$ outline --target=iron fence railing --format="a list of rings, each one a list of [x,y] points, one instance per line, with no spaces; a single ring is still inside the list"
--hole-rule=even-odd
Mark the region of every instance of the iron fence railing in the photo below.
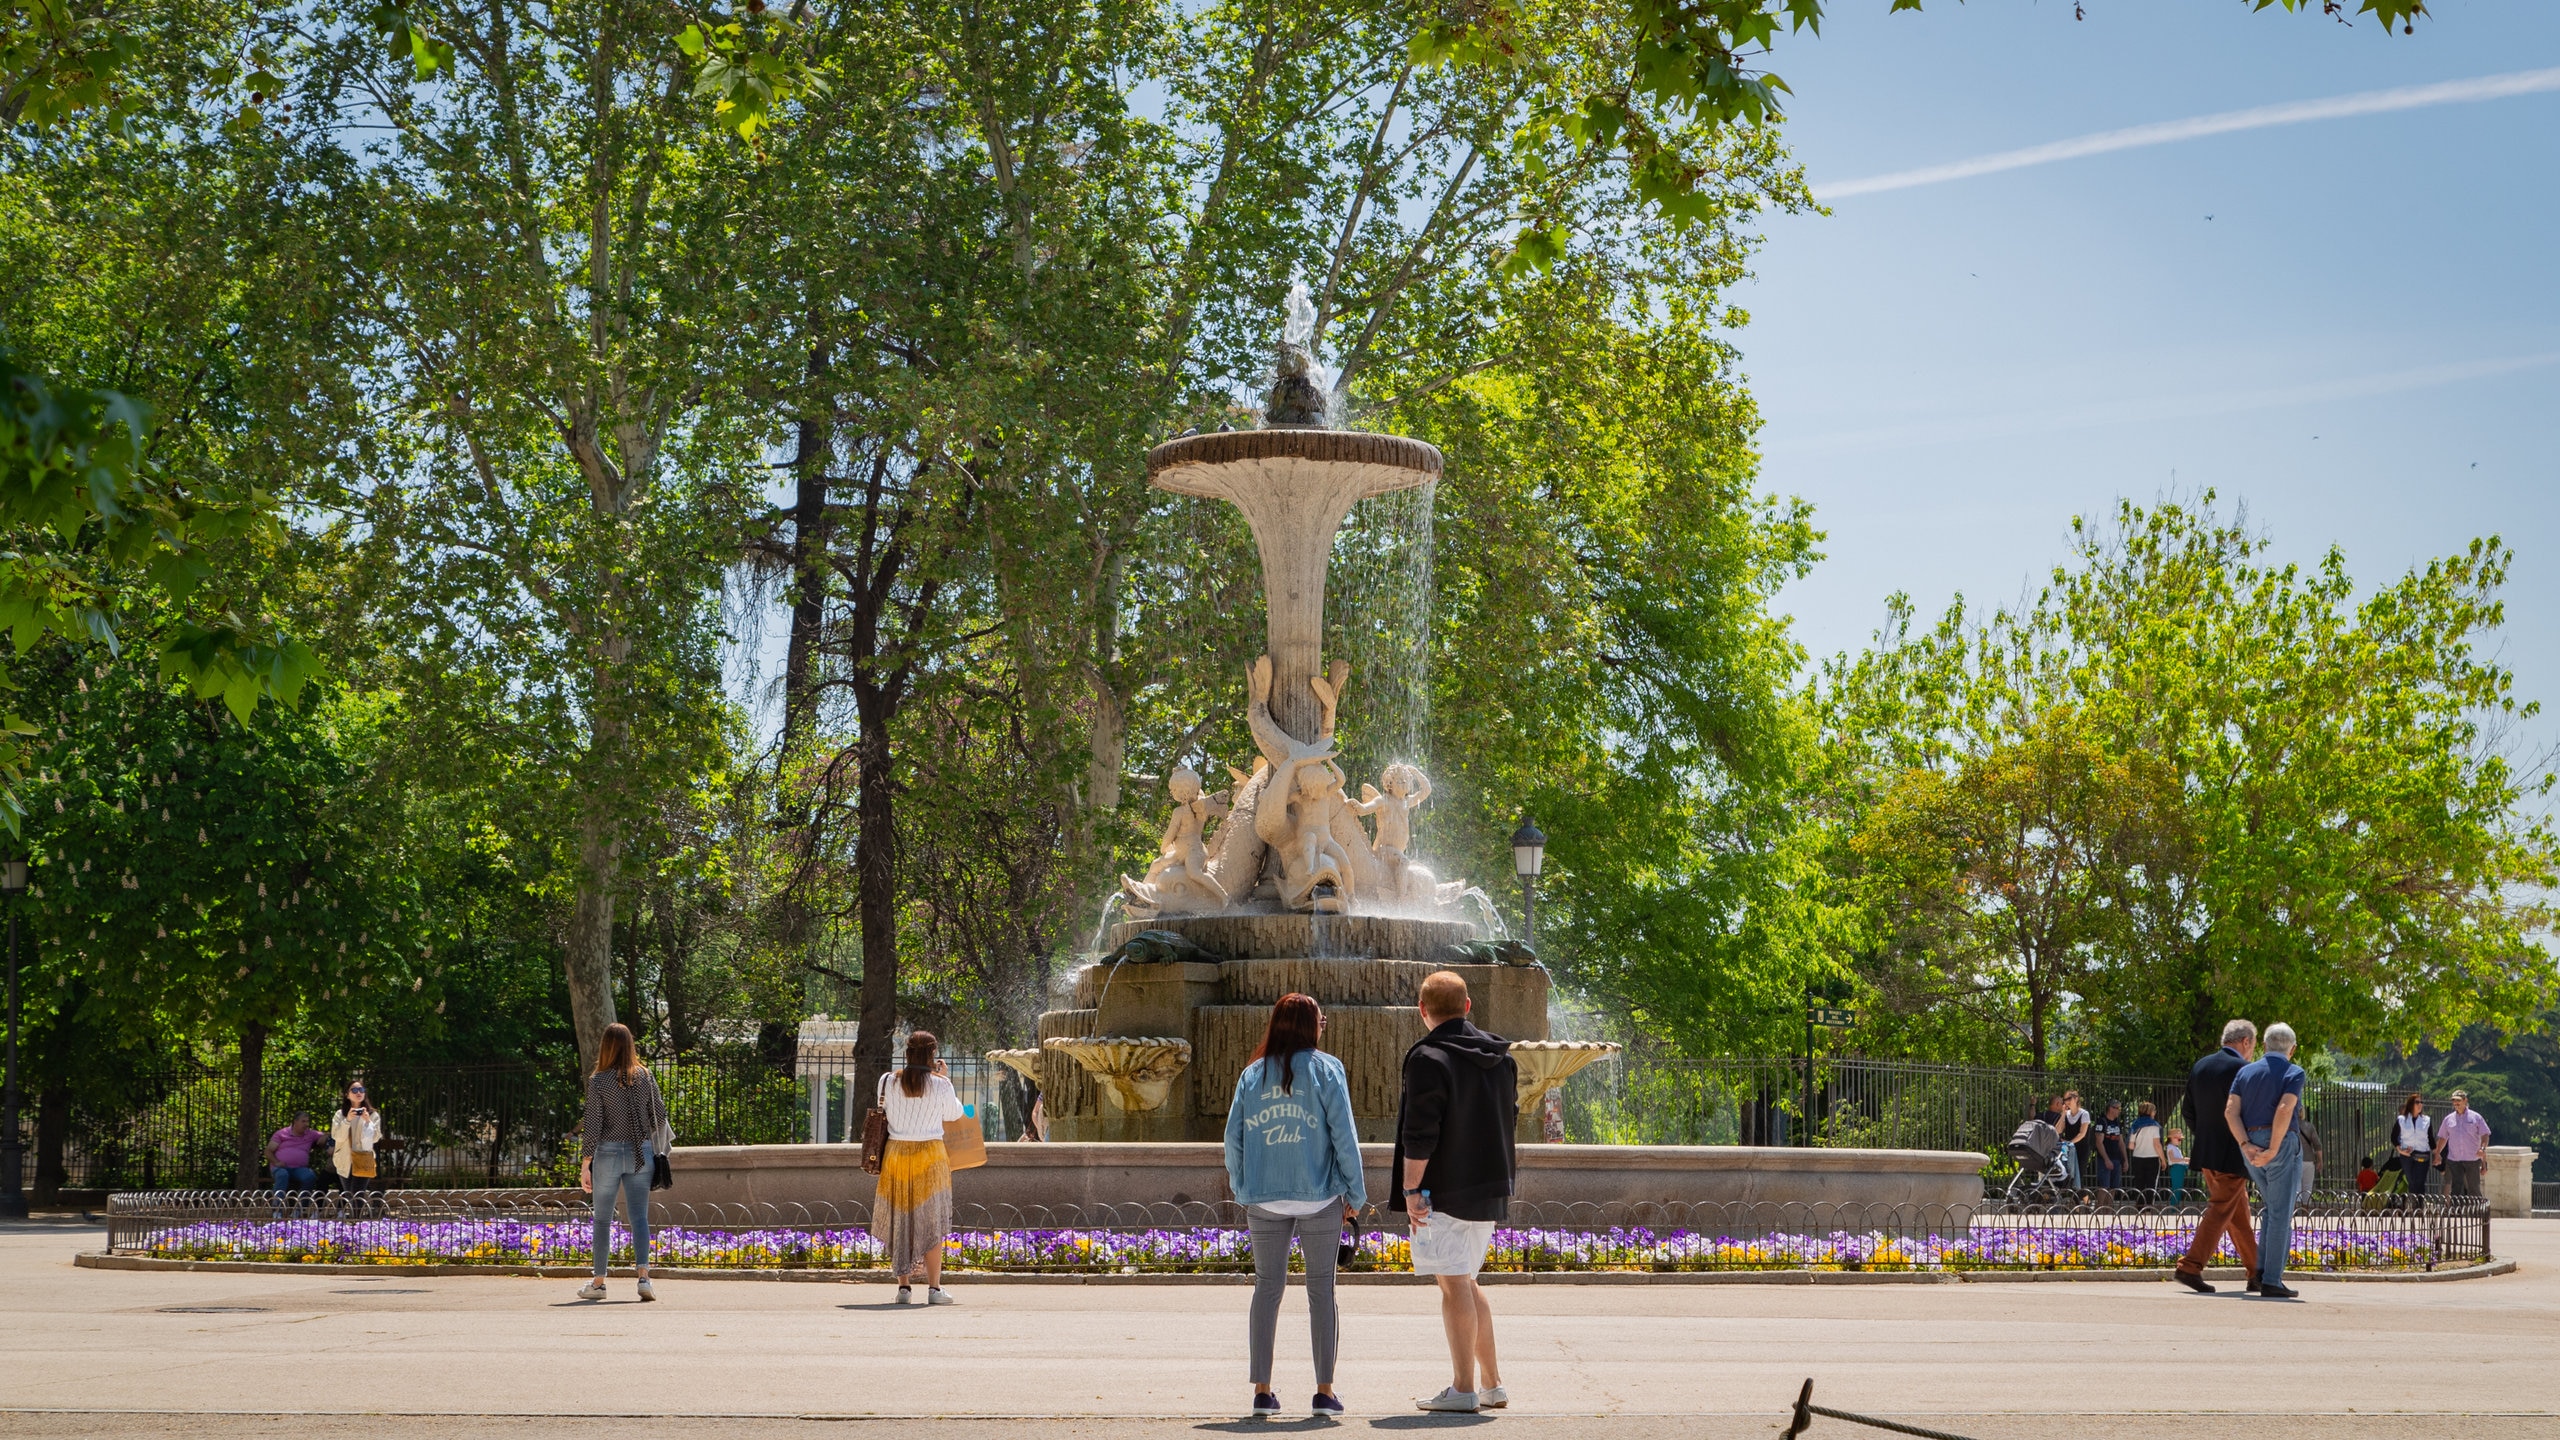
[[[2095,1112],[2113,1098],[2131,1115],[2147,1099],[2174,1125],[2183,1079],[1825,1057],[1807,1069],[1802,1058],[1664,1059],[1616,1057],[1578,1074],[1561,1089],[1563,1137],[1577,1143],[1818,1145],[1973,1151],[1995,1157],[1985,1174],[1995,1185],[2007,1177],[2001,1149],[2017,1123],[2058,1090],[2077,1087]],[[386,1120],[381,1166],[384,1188],[524,1185],[571,1179],[583,1095],[574,1075],[526,1064],[459,1067],[374,1067],[361,1072]],[[235,1182],[239,1082],[236,1067],[131,1076],[121,1088],[74,1107],[62,1151],[67,1188],[112,1190],[218,1187]],[[804,1053],[788,1067],[729,1052],[652,1062],[683,1145],[857,1141],[867,1098],[854,1096],[851,1059]],[[2378,1148],[2399,1092],[2315,1082],[2306,1093],[2332,1178],[2352,1173],[2354,1157]],[[964,1053],[948,1059],[952,1081],[994,1140],[1020,1138],[1032,1093],[1011,1071]],[[349,1074],[287,1066],[266,1067],[258,1134],[270,1133],[303,1108],[324,1125]],[[27,1119],[27,1183],[32,1187],[38,1160],[32,1115]]]
[[[2038,1207],[1847,1204],[1517,1204],[1496,1233],[1488,1267],[1508,1272],[1856,1270],[1912,1271],[2154,1269],[2172,1265],[2192,1239],[2197,1206],[2147,1203]],[[536,1191],[424,1191],[284,1197],[258,1192],[162,1192],[115,1195],[109,1205],[109,1251],[169,1258],[403,1264],[587,1265],[592,1262],[590,1201],[573,1191]],[[1243,1212],[1227,1201],[1144,1205],[958,1206],[948,1265],[996,1273],[1193,1273],[1251,1269]],[[693,1204],[664,1193],[651,1200],[652,1264],[669,1268],[872,1269],[880,1262],[866,1204]],[[2293,1266],[2306,1271],[2430,1270],[2475,1263],[2490,1255],[2489,1212],[2479,1199],[2433,1197],[2383,1210],[2355,1196],[2318,1196],[2296,1215]],[[1402,1217],[1371,1213],[1358,1228],[1353,1270],[1409,1270],[1408,1234]],[[613,1263],[630,1260],[628,1231],[612,1228]]]
[[[2015,1127],[2053,1095],[2076,1088],[2094,1115],[2116,1100],[2129,1122],[2148,1100],[2166,1125],[2194,1131],[2178,1114],[2185,1077],[2137,1076],[2088,1071],[2005,1069],[1830,1056],[1812,1061],[1810,1087],[1803,1058],[1664,1059],[1615,1057],[1596,1064],[1562,1088],[1565,1139],[1581,1143],[1815,1145],[1972,1151],[1998,1157]],[[2385,1125],[2407,1093],[2348,1083],[2315,1082],[2307,1087],[2308,1113],[2322,1141],[2326,1173],[2353,1174],[2355,1156],[2381,1148]]]
[[[573,1178],[584,1093],[573,1072],[518,1064],[450,1067],[368,1067],[356,1072],[275,1064],[263,1068],[257,1134],[264,1138],[306,1110],[324,1130],[348,1082],[361,1077],[385,1122],[377,1159],[380,1188],[512,1186]],[[71,1107],[61,1149],[63,1189],[104,1190],[222,1187],[236,1182],[241,1083],[236,1064],[133,1074],[112,1091],[90,1094]],[[708,1055],[651,1062],[681,1145],[780,1144],[860,1139],[860,1113],[844,1099],[853,1081],[850,1060],[806,1059],[786,1070],[751,1055]],[[974,1056],[951,1059],[951,1080],[997,1140],[1019,1137],[1023,1102],[1007,1095],[1006,1072]],[[23,1115],[24,1185],[35,1189],[40,1159],[36,1116]],[[323,1183],[336,1178],[324,1160]]]

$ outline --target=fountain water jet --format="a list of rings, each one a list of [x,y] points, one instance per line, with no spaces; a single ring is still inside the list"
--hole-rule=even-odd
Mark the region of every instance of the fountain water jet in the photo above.
[[[1296,304],[1263,429],[1182,436],[1149,452],[1149,482],[1171,493],[1222,500],[1241,511],[1255,540],[1263,577],[1267,650],[1244,677],[1247,721],[1259,754],[1250,770],[1226,766],[1232,785],[1212,793],[1188,767],[1167,775],[1175,807],[1146,874],[1122,879],[1125,921],[1098,930],[1095,952],[1115,949],[1146,929],[1174,930],[1217,959],[1126,958],[1078,972],[1071,998],[1039,1021],[1049,1121],[1056,1139],[1217,1139],[1236,1077],[1258,1041],[1270,1001],[1292,990],[1314,995],[1332,1018],[1324,1043],[1350,1070],[1360,1133],[1378,1139],[1392,1129],[1402,1054],[1425,1029],[1411,1000],[1422,976],[1445,966],[1466,975],[1482,1027],[1512,1040],[1544,1040],[1549,978],[1536,963],[1489,964],[1457,947],[1501,926],[1482,890],[1442,880],[1416,858],[1415,831],[1433,790],[1416,757],[1426,742],[1431,489],[1444,467],[1439,450],[1416,439],[1330,429],[1311,354],[1312,308]],[[1361,503],[1372,507],[1344,555],[1354,599],[1395,611],[1368,633],[1340,633],[1341,649],[1381,662],[1383,704],[1350,707],[1381,730],[1365,754],[1387,763],[1351,798],[1339,730],[1355,671],[1345,655],[1325,655],[1328,574],[1347,519]]]

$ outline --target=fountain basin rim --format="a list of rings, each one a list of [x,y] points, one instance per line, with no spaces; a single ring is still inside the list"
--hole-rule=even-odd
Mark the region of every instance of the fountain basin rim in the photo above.
[[[1223,489],[1191,483],[1182,470],[1285,459],[1373,468],[1409,472],[1409,478],[1392,478],[1374,487],[1372,494],[1407,488],[1441,476],[1445,463],[1439,448],[1419,439],[1368,432],[1295,427],[1207,433],[1176,438],[1153,447],[1146,458],[1149,483],[1172,492],[1224,498]]]
[[[1514,1146],[1521,1171],[1588,1169],[1596,1163],[1623,1170],[1696,1171],[1749,1171],[1775,1168],[1812,1173],[1858,1171],[1889,1162],[1922,1173],[1973,1175],[1991,1158],[1981,1152],[1809,1147],[1600,1145],[1526,1142]],[[1223,1145],[1217,1141],[989,1142],[990,1154],[1001,1152],[1010,1166],[1069,1169],[1102,1164],[1223,1165]],[[837,1168],[860,1159],[859,1143],[796,1143],[747,1146],[678,1146],[669,1154],[677,1172],[752,1159],[763,1168]],[[1383,1169],[1390,1161],[1391,1144],[1365,1141],[1360,1145],[1364,1166]]]

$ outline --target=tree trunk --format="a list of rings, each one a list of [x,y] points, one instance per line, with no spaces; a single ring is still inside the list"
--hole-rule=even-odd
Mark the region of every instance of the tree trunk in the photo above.
[[[1094,705],[1089,737],[1089,752],[1086,795],[1088,829],[1092,828],[1095,817],[1116,809],[1121,799],[1121,782],[1126,760],[1125,708],[1118,690],[1098,671],[1091,689]]]
[[[856,1089],[848,1105],[866,1110],[882,1076],[889,1069],[897,1017],[898,953],[897,949],[894,799],[891,747],[887,721],[891,705],[863,705],[862,732],[857,745],[860,791],[857,812],[856,884],[863,964],[857,1039]]]
[[[264,1141],[267,1135],[263,1106],[263,1062],[268,1030],[263,1023],[252,1021],[243,1025],[240,1036],[240,1061],[236,1134],[236,1185],[243,1190],[260,1188]]]
[[[612,942],[615,905],[614,883],[618,848],[600,798],[589,800],[589,812],[583,821],[580,848],[580,878],[565,945],[565,969],[582,1075],[592,1069],[605,1029],[616,1021],[612,968]]]
[[[36,1124],[36,1158],[33,1194],[34,1203],[48,1206],[58,1203],[61,1192],[68,1183],[66,1156],[69,1123],[70,1095],[67,1086],[56,1084],[40,1090],[38,1098]]]
[[[791,617],[784,676],[783,715],[777,764],[786,765],[804,749],[814,728],[816,704],[816,661],[821,641],[829,581],[828,554],[833,530],[828,518],[829,480],[827,427],[816,418],[799,421],[792,470],[796,480],[791,553]],[[812,347],[808,370],[813,379],[823,375],[828,366],[828,350],[823,344]]]

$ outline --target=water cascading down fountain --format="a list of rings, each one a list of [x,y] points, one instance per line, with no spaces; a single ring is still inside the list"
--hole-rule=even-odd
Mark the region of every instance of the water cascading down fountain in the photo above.
[[[1430,794],[1428,778],[1412,763],[1393,763],[1354,800],[1338,758],[1336,721],[1352,667],[1322,654],[1327,577],[1335,538],[1356,501],[1428,484],[1443,472],[1441,452],[1418,439],[1334,429],[1310,353],[1314,311],[1297,287],[1261,428],[1181,436],[1149,452],[1149,483],[1176,494],[1223,500],[1241,510],[1258,544],[1266,605],[1267,649],[1243,678],[1248,726],[1260,753],[1229,789],[1210,793],[1187,767],[1169,777],[1175,809],[1147,874],[1122,880],[1125,919],[1102,937],[1113,948],[1146,931],[1173,931],[1211,958],[1135,960],[1089,965],[1074,978],[1070,1007],[1040,1016],[1040,1073],[1052,1140],[1213,1140],[1222,1135],[1229,1098],[1275,1000],[1292,991],[1314,995],[1329,1015],[1323,1047],[1346,1063],[1361,1137],[1387,1139],[1395,1116],[1402,1054],[1424,1030],[1413,1000],[1421,978],[1439,967],[1467,977],[1479,1026],[1523,1045],[1523,1138],[1534,1138],[1532,1068],[1545,1089],[1614,1047],[1547,1041],[1548,974],[1522,952],[1505,964],[1457,948],[1486,936],[1459,912],[1471,886],[1441,879],[1414,854],[1414,812]]]

